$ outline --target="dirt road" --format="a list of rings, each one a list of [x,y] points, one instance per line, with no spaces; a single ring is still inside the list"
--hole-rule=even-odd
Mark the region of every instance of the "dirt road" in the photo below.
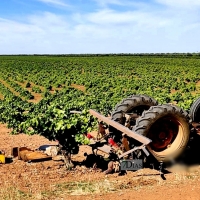
[[[26,199],[30,200],[43,199],[53,200],[84,199],[107,199],[114,200],[119,199],[124,200],[128,199],[153,200],[161,199],[164,200],[192,200],[200,200],[200,166],[194,166],[186,171],[184,169],[176,167],[169,169],[169,173],[165,175],[166,180],[163,180],[160,176],[160,172],[152,169],[143,169],[136,172],[129,172],[124,176],[118,176],[118,174],[105,175],[100,169],[94,169],[81,165],[77,165],[76,168],[71,171],[67,171],[62,161],[49,161],[33,163],[28,163],[15,159],[11,164],[0,164],[0,199],[19,199],[21,200]],[[0,149],[5,150],[7,155],[9,155],[12,147],[22,146],[26,146],[32,149],[37,149],[40,145],[49,144],[55,144],[55,142],[51,142],[44,138],[38,135],[30,136],[22,134],[18,135],[10,135],[11,130],[7,129],[5,125],[0,125]],[[81,146],[79,155],[73,156],[73,160],[79,163],[85,159],[84,152],[91,153],[90,147],[85,146]]]

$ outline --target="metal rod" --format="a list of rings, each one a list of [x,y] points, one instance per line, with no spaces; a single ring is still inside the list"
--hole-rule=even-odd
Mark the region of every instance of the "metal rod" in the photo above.
[[[139,150],[137,149],[142,149],[146,155],[147,156],[149,156],[149,152],[146,150],[145,145],[142,145],[138,147],[135,147],[132,149],[120,155],[119,158],[120,159],[129,154],[133,152],[134,151]]]
[[[135,139],[136,140],[137,140],[142,143],[146,145],[150,143],[151,141],[150,139],[137,133],[132,131],[124,126],[110,119],[91,109],[89,111],[91,115],[92,115],[106,123],[121,131],[121,132],[126,134],[128,136]]]
[[[133,152],[134,151],[135,151],[142,148],[143,144],[142,146],[136,147],[135,147],[132,149],[120,155],[119,158],[120,159],[125,156]]]

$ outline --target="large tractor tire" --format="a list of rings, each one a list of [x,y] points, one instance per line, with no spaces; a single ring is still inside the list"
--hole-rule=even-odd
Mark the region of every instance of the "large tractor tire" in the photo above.
[[[190,115],[192,119],[193,123],[194,122],[200,123],[200,98],[199,98],[195,100],[190,109]]]
[[[123,100],[117,105],[116,106],[114,110],[111,114],[111,119],[123,125],[125,125],[127,120],[125,116],[125,114],[129,114],[132,113],[138,117],[141,116],[144,110],[147,110],[152,106],[158,105],[158,102],[154,99],[146,95],[133,95],[126,98]],[[109,126],[109,132],[111,133],[110,136],[117,142],[121,141],[122,137],[122,133],[118,130],[111,126]],[[136,120],[136,118],[131,118],[129,129],[132,129],[135,124]],[[132,148],[133,148],[135,141],[131,141],[134,139],[129,138],[129,147]]]
[[[148,111],[144,111],[141,117],[136,120],[136,124],[132,130],[136,132],[151,139],[152,141],[147,147],[149,151],[158,161],[163,162],[167,162],[172,161],[178,157],[185,149],[189,140],[190,131],[189,126],[190,118],[187,112],[182,109],[178,107],[173,105],[166,104],[164,105],[160,105],[151,107]]]
[[[146,95],[132,95],[125,99],[120,102],[115,108],[111,115],[112,120],[116,121],[121,124],[124,125],[126,120],[124,116],[124,114],[129,113],[133,113],[139,116],[141,116],[144,110],[147,110],[152,106],[158,105],[158,102],[154,99]]]

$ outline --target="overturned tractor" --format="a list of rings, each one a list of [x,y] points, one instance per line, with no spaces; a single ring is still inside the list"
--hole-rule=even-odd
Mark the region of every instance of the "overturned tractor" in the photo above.
[[[99,150],[109,154],[110,159],[115,162],[119,162],[125,159],[141,159],[145,162],[148,162],[148,158],[151,157],[159,163],[166,163],[172,161],[174,161],[183,154],[188,146],[189,140],[191,140],[191,131],[193,135],[199,132],[200,123],[200,99],[197,99],[192,106],[189,113],[174,105],[169,104],[159,105],[156,100],[146,95],[132,95],[117,105],[112,113],[110,118],[103,116],[94,110],[90,110],[90,114],[99,119],[99,130],[97,139],[93,141],[90,145],[92,147],[94,155]]]

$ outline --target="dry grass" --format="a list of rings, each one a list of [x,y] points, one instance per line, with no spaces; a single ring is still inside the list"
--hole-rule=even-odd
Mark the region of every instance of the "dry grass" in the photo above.
[[[180,168],[175,169],[174,171],[166,181],[163,181],[159,175],[159,172],[153,170],[148,173],[144,170],[140,170],[131,176],[117,177],[112,175],[107,177],[102,178],[98,180],[92,180],[89,178],[83,181],[72,181],[61,183],[54,183],[54,181],[47,183],[42,182],[41,176],[36,179],[32,178],[29,176],[21,175],[20,179],[16,179],[14,174],[12,179],[7,179],[3,176],[1,176],[5,178],[0,179],[0,199],[3,200],[59,200],[72,199],[76,196],[80,196],[89,195],[89,196],[101,194],[101,195],[111,193],[117,193],[128,191],[132,191],[153,190],[159,186],[168,187],[166,188],[173,187],[177,185],[185,183],[189,184],[192,182],[198,182],[200,178],[200,170],[198,166],[193,169],[185,170],[180,171]],[[16,180],[20,181],[20,183],[16,181]]]
[[[84,195],[97,194],[99,193],[104,194],[108,192],[117,191],[117,187],[115,186],[115,182],[112,182],[108,180],[98,181],[99,182],[85,181],[81,181],[65,183],[57,184],[48,184],[50,185],[45,187],[41,185],[39,184],[41,183],[34,183],[30,180],[28,178],[24,181],[26,181],[27,188],[21,189],[19,189],[19,186],[13,181],[12,183],[8,183],[8,181],[1,184],[0,193],[0,199],[3,200],[44,200],[49,199],[47,200],[54,199],[66,199],[66,196],[74,196]]]
[[[38,182],[30,177],[28,176],[20,176],[20,183],[17,182],[15,176],[13,176],[13,179],[5,180],[0,180],[0,199],[3,200],[48,200],[54,200],[69,199],[74,197],[72,196],[94,195],[101,194],[101,195],[115,192],[119,192],[130,189],[133,190],[138,190],[143,187],[151,185],[156,183],[156,179],[152,177],[144,177],[142,176],[138,177],[126,178],[126,176],[119,178],[121,179],[115,178],[109,177],[109,176],[99,180],[90,180],[90,179],[82,181],[73,181],[62,183],[56,183],[52,182],[47,184],[40,182],[41,178],[38,178]]]

